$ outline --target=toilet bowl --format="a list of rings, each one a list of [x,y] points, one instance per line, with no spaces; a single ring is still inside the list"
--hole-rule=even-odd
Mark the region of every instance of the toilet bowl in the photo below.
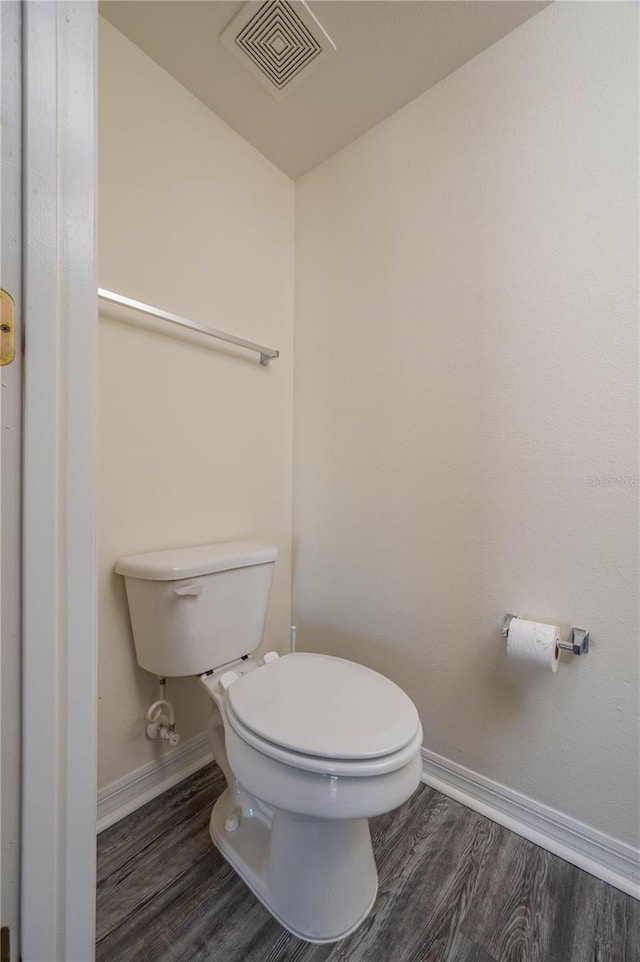
[[[215,754],[226,773],[229,786],[214,807],[210,825],[213,841],[260,899],[289,931],[309,941],[333,941],[347,936],[366,918],[376,898],[377,876],[367,818],[392,810],[407,800],[420,782],[422,730],[413,704],[397,686],[379,674],[352,662],[319,654],[295,653],[280,657],[270,652],[262,665],[251,664],[241,675],[229,670],[202,676],[201,680],[216,705],[221,732],[215,734],[216,720],[210,728]]]
[[[377,893],[377,875],[367,818],[390,811],[405,802],[420,783],[422,730],[414,704],[395,683],[363,665],[327,655],[297,652],[281,656],[272,651],[260,659],[251,656],[261,642],[272,570],[277,553],[273,547],[246,542],[232,543],[121,558],[115,570],[124,575],[138,660],[142,666],[158,674],[196,674],[213,702],[208,732],[213,754],[227,778],[227,788],[213,806],[209,830],[214,844],[274,916],[292,933],[310,942],[335,942],[356,929],[371,911]]]

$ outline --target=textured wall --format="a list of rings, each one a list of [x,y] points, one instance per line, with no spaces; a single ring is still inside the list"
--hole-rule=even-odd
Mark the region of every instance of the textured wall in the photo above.
[[[294,415],[294,616],[300,627],[300,646],[351,657],[388,673],[416,699],[429,748],[630,843],[638,842],[637,321],[637,7],[627,3],[560,3],[547,9],[301,180],[296,184],[296,309]],[[592,628],[592,652],[585,658],[564,657],[557,676],[507,663],[499,630],[505,612]],[[604,483],[605,476],[635,480]]]
[[[100,316],[99,548],[99,786],[103,786],[141,766],[164,749],[143,737],[144,711],[157,692],[155,678],[136,667],[122,580],[113,573],[114,563],[121,554],[249,536],[275,543],[281,551],[272,593],[266,641],[271,648],[287,643],[290,613],[291,475],[291,362],[293,271],[293,185],[289,180],[104,20],[100,25],[100,106],[99,285],[280,349],[283,356],[267,368],[220,348],[215,350],[188,336],[171,337],[155,324],[136,326]],[[169,681],[168,694],[175,703],[180,728],[186,738],[203,729],[210,705],[196,680]]]

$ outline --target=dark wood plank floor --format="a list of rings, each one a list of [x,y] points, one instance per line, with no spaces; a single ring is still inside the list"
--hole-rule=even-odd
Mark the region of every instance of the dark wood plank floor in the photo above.
[[[212,764],[101,834],[98,843],[97,962],[346,962],[640,962],[640,903],[424,785],[400,810],[372,820],[372,834],[379,875],[379,894],[371,915],[353,935],[338,943],[311,946],[289,934],[271,917],[213,847],[207,830],[212,803],[225,786],[221,771]]]

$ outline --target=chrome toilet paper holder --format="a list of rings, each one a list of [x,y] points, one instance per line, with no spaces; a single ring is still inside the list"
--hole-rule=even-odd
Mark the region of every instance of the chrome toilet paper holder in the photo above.
[[[590,634],[588,629],[577,627],[572,627],[572,631],[571,640],[566,642],[559,640],[557,647],[561,650],[568,651],[576,655],[584,654],[589,652]],[[512,614],[506,614],[501,632],[503,637],[507,638],[512,620],[519,616]]]

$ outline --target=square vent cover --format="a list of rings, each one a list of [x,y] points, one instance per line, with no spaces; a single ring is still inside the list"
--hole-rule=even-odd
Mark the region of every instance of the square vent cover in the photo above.
[[[272,0],[262,3],[249,0],[220,35],[221,41],[270,93],[279,100],[292,91],[336,51],[336,46],[303,0]]]

